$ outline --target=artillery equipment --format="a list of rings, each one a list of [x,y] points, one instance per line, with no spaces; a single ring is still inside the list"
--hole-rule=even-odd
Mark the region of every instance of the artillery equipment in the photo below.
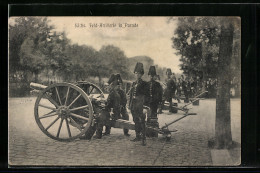
[[[92,83],[85,81],[80,81],[75,83],[57,83],[47,86],[35,83],[31,83],[30,86],[33,90],[30,92],[38,95],[34,107],[34,114],[36,122],[42,132],[51,138],[60,141],[72,141],[86,134],[90,140],[96,129],[96,125],[99,115],[104,108],[106,103],[106,96],[98,86]],[[168,141],[171,137],[171,132],[174,132],[178,130],[169,131],[168,126],[189,115],[194,115],[194,113],[188,113],[189,109],[185,106],[181,108],[176,107],[176,109],[186,112],[185,113],[184,117],[177,119],[161,128],[157,127],[152,127],[146,126],[146,128],[160,134],[164,135]],[[131,130],[135,129],[134,123],[126,120],[118,119],[114,121],[111,120],[112,127],[117,128],[127,128]],[[148,117],[150,113],[149,107],[144,107],[144,112]]]

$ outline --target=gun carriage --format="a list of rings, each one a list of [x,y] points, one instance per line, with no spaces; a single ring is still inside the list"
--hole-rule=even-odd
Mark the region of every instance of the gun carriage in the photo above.
[[[44,134],[53,139],[60,141],[72,141],[86,134],[90,140],[96,129],[96,125],[98,121],[99,114],[103,111],[106,103],[106,97],[102,90],[95,84],[85,81],[80,81],[75,83],[57,83],[47,86],[35,83],[31,83],[30,86],[33,90],[30,93],[38,95],[34,107],[34,114],[36,122],[39,127]],[[174,132],[178,130],[169,131],[168,126],[190,115],[195,115],[195,113],[189,113],[187,106],[183,107],[174,107],[177,109],[184,112],[183,116],[160,128],[147,126],[146,128],[160,134],[164,135],[168,141],[171,137],[171,132]],[[117,128],[127,128],[131,130],[135,129],[134,123],[126,120],[119,119],[115,121],[111,120],[112,127]],[[144,107],[144,112],[148,117],[150,112],[149,107]]]

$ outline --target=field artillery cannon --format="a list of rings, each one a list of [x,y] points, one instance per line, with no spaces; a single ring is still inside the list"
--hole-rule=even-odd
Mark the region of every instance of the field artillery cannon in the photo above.
[[[60,141],[72,141],[86,134],[90,140],[95,131],[96,124],[98,120],[98,116],[105,106],[106,102],[106,96],[98,86],[92,83],[84,81],[73,83],[58,83],[47,86],[35,83],[31,83],[30,86],[33,90],[32,89],[32,93],[36,93],[38,95],[35,103],[34,110],[34,114],[36,122],[39,127],[44,134],[53,139]],[[181,119],[177,119],[161,128],[151,127],[147,126],[146,128],[160,134],[164,135],[167,139],[171,139],[171,132],[175,132],[177,130],[170,131],[168,128],[169,125],[175,123]],[[112,127],[117,128],[127,128],[131,130],[135,129],[134,123],[126,120],[119,119],[115,121],[111,120]],[[148,116],[150,111],[148,107],[144,107],[145,112]],[[193,114],[189,114],[187,108],[185,115],[185,117],[189,115],[195,115]]]

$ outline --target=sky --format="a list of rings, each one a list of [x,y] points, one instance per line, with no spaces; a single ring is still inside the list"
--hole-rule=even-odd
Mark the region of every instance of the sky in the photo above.
[[[171,68],[173,72],[178,73],[182,73],[179,69],[179,57],[175,55],[175,51],[172,47],[172,43],[171,39],[173,35],[174,31],[177,26],[175,21],[167,22],[167,17],[49,17],[50,21],[50,24],[54,25],[57,31],[65,31],[68,37],[72,42],[81,45],[86,45],[91,46],[98,51],[103,45],[107,45],[111,44],[120,48],[124,52],[127,57],[142,56],[148,56],[153,59],[155,64],[157,64],[162,67]],[[115,27],[100,27],[100,23],[105,24],[115,24]],[[135,24],[139,27],[124,27],[125,23],[130,24]],[[90,24],[97,24],[99,27],[90,27]],[[123,27],[119,27],[119,23],[122,24]],[[76,27],[79,25],[81,27]]]

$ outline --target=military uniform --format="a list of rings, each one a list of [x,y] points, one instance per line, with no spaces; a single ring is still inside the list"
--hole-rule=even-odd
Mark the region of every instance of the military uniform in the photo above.
[[[97,138],[101,138],[102,136],[103,126],[105,126],[106,127],[104,135],[106,135],[110,134],[111,128],[111,119],[114,121],[120,117],[120,106],[121,98],[119,94],[116,89],[117,88],[112,88],[110,91],[108,96],[106,105],[104,110],[102,110],[99,117],[98,118],[98,123],[97,127],[96,136]],[[116,85],[118,85],[118,81],[116,79],[115,75],[111,75],[111,76],[108,82],[109,84],[113,83]]]
[[[187,81],[183,80],[182,83],[182,89],[184,93],[185,97],[184,103],[185,101],[185,103],[189,102],[189,96],[188,89],[188,85]]]
[[[143,139],[143,145],[145,145],[144,140],[145,142],[145,120],[146,118],[144,114],[143,113],[143,107],[146,102],[147,104],[147,98],[148,92],[147,83],[141,79],[136,80],[138,81],[133,82],[130,92],[130,98],[129,107],[131,111],[135,125],[136,138],[132,141],[141,141],[139,140]],[[138,62],[134,71],[135,72],[139,73],[144,74],[143,69],[143,64]]]
[[[118,86],[117,92],[119,93],[120,97],[120,113],[121,117],[119,118],[122,118],[124,120],[129,120],[129,116],[126,108],[127,100],[125,91],[119,87]],[[122,85],[123,82],[121,78],[120,74],[117,74],[117,76],[119,83],[121,83]],[[129,136],[131,136],[128,134],[129,130],[130,129],[123,129],[124,133],[124,135]]]
[[[154,80],[150,80],[148,83],[149,94],[148,98],[149,106],[151,110],[151,118],[157,118],[157,113],[158,105],[161,104],[162,104],[162,88],[159,82],[158,82]],[[149,70],[149,71],[148,75],[152,75],[152,76],[156,75],[155,67],[153,66],[151,66]]]
[[[176,97],[178,101],[178,103],[182,102],[180,101],[181,93],[181,84],[180,80],[177,84],[176,82],[176,88],[177,92],[176,93]]]
[[[147,93],[147,83],[141,79],[140,80],[133,82],[132,87],[133,88],[131,92],[130,93],[130,105],[129,105],[133,118],[134,123],[135,121],[135,127],[136,137],[139,138],[141,137],[141,131],[143,135],[144,133],[145,135],[144,129],[145,131],[145,118],[146,118],[143,114],[143,107],[146,102],[146,95],[148,95],[144,93]]]
[[[162,102],[167,101],[168,101],[170,105],[169,104],[170,108],[169,106],[169,112],[172,112],[171,107],[172,109],[172,99],[175,94],[176,89],[176,85],[173,79],[171,78],[167,78],[165,82],[166,82],[166,88],[163,95],[164,95],[164,101]],[[170,75],[172,74],[171,69],[167,69],[166,74],[170,74]]]
[[[150,107],[150,111],[151,111],[150,117],[147,118],[147,125],[154,127],[159,127],[157,115],[157,112],[158,106],[162,104],[162,88],[159,82],[158,82],[153,79],[151,79],[148,83],[149,94],[148,99],[148,106]],[[154,66],[151,66],[149,70],[148,76],[149,75],[154,76],[156,75],[156,71]],[[154,131],[147,131],[146,135],[150,137],[153,137],[158,136],[158,133],[154,133]]]

